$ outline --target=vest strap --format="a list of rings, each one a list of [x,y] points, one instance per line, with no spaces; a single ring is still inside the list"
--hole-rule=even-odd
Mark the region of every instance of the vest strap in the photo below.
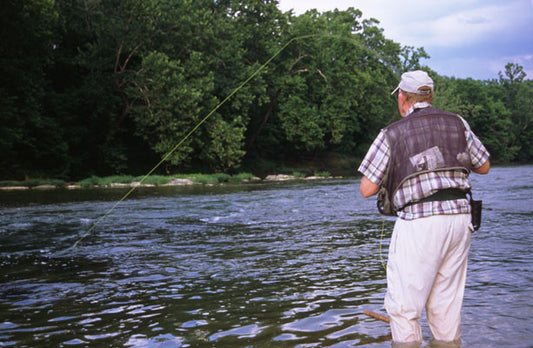
[[[445,201],[450,200],[467,199],[467,192],[460,189],[454,188],[450,188],[448,189],[444,189],[440,190],[433,194],[418,201],[410,202],[398,210],[402,210],[409,206],[420,203],[435,201]]]

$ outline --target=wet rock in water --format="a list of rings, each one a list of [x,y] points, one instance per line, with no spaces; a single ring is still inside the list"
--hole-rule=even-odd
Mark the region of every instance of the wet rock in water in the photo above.
[[[167,185],[190,185],[195,183],[193,181],[189,179],[173,178]]]
[[[268,175],[265,179],[265,180],[270,181],[281,181],[294,180],[295,178],[293,175],[279,174],[275,175]]]

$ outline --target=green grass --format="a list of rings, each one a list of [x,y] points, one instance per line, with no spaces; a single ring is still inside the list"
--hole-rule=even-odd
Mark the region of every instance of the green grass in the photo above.
[[[253,178],[254,176],[253,174],[249,173],[239,173],[241,174],[232,175],[229,180],[229,181],[234,182],[249,180]]]
[[[7,187],[18,186],[22,186],[22,182],[18,181],[6,180],[2,181],[0,181],[0,187]]]
[[[101,178],[98,185],[101,186],[107,186],[114,183],[121,184],[129,184],[135,180],[133,176],[124,175],[126,176],[109,176]]]
[[[305,168],[292,168],[282,167],[277,170],[274,171],[280,174],[292,175],[298,178],[304,178],[312,174],[312,170]]]
[[[77,184],[83,187],[95,186],[98,185],[100,177],[92,176],[90,177],[77,182]]]
[[[158,175],[150,175],[141,183],[144,184],[160,186],[169,183],[173,178],[188,179],[195,183],[206,184],[217,184],[229,182],[243,182],[251,179],[255,176],[250,173],[242,173],[231,175],[224,173],[204,174],[195,173],[191,174],[181,174],[168,176]],[[117,175],[102,177],[94,176],[78,181],[77,184],[82,187],[94,187],[92,186],[106,187],[112,184],[124,184],[128,185],[134,182],[140,182],[145,176]],[[65,186],[65,181],[52,179],[31,179],[23,181],[16,181],[10,180],[0,181],[0,187],[21,186],[34,187],[42,185],[53,185],[59,187]],[[303,179],[310,173],[305,170],[292,170],[292,175],[298,179]],[[322,177],[331,177],[330,172],[316,172],[314,175]],[[288,170],[283,173],[291,173]]]
[[[82,187],[101,186],[109,186],[112,184],[130,184],[133,182],[139,182],[145,177],[143,176],[134,177],[129,175],[124,175],[118,176],[114,176],[100,177],[94,176],[82,180],[77,183]],[[169,183],[173,177],[157,175],[153,175],[148,177],[141,183],[145,184],[158,185],[163,185]]]
[[[78,186],[79,185],[83,187],[98,186],[107,186],[114,183],[123,184],[128,184],[134,181],[134,177],[126,175],[127,176],[112,176],[102,177],[92,176],[88,178],[82,180],[78,182]]]
[[[158,186],[160,185],[164,185],[170,182],[172,178],[172,177],[167,176],[155,175],[151,175],[146,178],[142,183],[143,184],[154,185]],[[134,178],[134,181],[140,181],[145,176],[142,176]]]
[[[227,182],[239,182],[249,180],[255,176],[250,173],[243,173],[232,175],[224,173],[204,174],[196,173],[191,174],[184,174],[174,175],[171,177],[182,179],[189,179],[195,183],[208,184],[217,184]]]
[[[231,176],[227,174],[223,173],[216,173],[214,174],[192,174],[188,175],[188,178],[192,180],[194,182],[204,184],[216,184],[229,181],[229,180]]]
[[[326,171],[321,171],[323,172],[319,172],[315,173],[315,176],[320,177],[328,178],[332,175],[330,173]]]
[[[57,179],[28,179],[30,180],[18,181],[10,181],[12,180],[4,181],[0,181],[0,187],[24,186],[31,187],[35,187],[43,185],[51,185],[55,186],[60,187],[65,185],[65,181]]]
[[[78,186],[79,185],[83,187],[100,186],[107,186],[114,183],[123,184],[128,184],[135,180],[133,176],[112,176],[102,177],[92,176],[82,180],[78,182]]]

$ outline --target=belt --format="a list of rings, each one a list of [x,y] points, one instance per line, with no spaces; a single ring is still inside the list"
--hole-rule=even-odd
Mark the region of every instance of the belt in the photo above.
[[[444,189],[440,190],[433,194],[418,201],[410,202],[398,210],[402,210],[409,206],[420,203],[435,201],[445,201],[450,200],[467,199],[467,194],[464,190],[453,188],[448,189]]]

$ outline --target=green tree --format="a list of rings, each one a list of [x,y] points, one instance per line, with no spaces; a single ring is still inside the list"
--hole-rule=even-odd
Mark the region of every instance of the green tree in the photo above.
[[[509,119],[511,123],[510,130],[515,136],[509,146],[516,150],[517,154],[511,159],[518,158],[524,160],[531,159],[531,124],[533,120],[533,91],[531,88],[531,81],[525,80],[527,74],[523,71],[523,67],[517,64],[509,63],[505,66],[505,74],[499,72],[499,80],[501,99],[506,108],[510,111]]]
[[[488,149],[493,159],[497,161],[509,161],[514,159],[519,149],[515,144],[515,136],[512,130],[512,122],[510,118],[510,111],[500,99],[496,98],[492,95],[490,85],[483,81],[475,80],[470,78],[466,79],[445,78],[437,83],[438,87],[435,92],[436,96],[434,102],[435,107],[458,113],[466,119],[472,129]]]
[[[162,42],[180,40],[179,45],[162,44],[141,55],[142,67],[129,83],[128,96],[134,103],[133,111],[138,133],[144,136],[156,152],[162,155],[169,152],[179,140],[184,138],[204,117],[229,95],[260,66],[276,33],[279,28],[279,11],[276,6],[276,2],[255,0],[244,4],[239,1],[217,1],[214,5],[211,1],[179,2],[165,12],[166,21],[174,28]],[[205,120],[205,124],[196,130],[171,156],[171,164],[181,167],[194,164],[202,163],[212,170],[223,171],[237,167],[245,153],[245,134],[252,109],[259,110],[268,100],[264,83],[260,74]]]
[[[214,87],[214,73],[206,73],[202,54],[198,52],[192,53],[184,65],[181,61],[170,59],[166,54],[158,52],[147,53],[143,60],[143,69],[138,73],[135,84],[127,91],[134,105],[139,105],[131,110],[138,134],[148,142],[155,152],[164,155],[170,152],[176,143],[186,135],[201,119],[211,108],[215,107],[218,101],[212,94]],[[193,137],[186,140],[169,158],[171,164],[178,165],[190,158],[198,141]],[[211,94],[210,103],[205,98]]]
[[[376,27],[377,20],[361,20],[361,12],[352,8],[346,11],[332,11],[321,14],[314,10],[295,18],[289,13],[290,35],[297,38],[307,37],[296,41],[284,51],[282,64],[283,70],[271,83],[277,87],[278,106],[266,130],[267,136],[258,142],[264,149],[265,139],[273,144],[277,154],[284,153],[295,155],[315,154],[321,151],[329,151],[334,150],[353,153],[359,149],[359,144],[370,141],[370,133],[376,133],[387,121],[392,113],[393,102],[388,96],[389,89],[395,82],[393,71],[400,69],[398,56],[400,46],[384,38],[382,31]],[[274,145],[283,145],[281,149]]]
[[[64,174],[61,163],[67,160],[65,153],[66,145],[62,138],[61,123],[47,114],[43,104],[50,83],[46,78],[46,69],[50,63],[54,46],[54,28],[57,17],[53,0],[7,0],[1,2],[0,8],[3,16],[1,29],[2,42],[0,46],[0,75],[2,79],[0,86],[0,112],[2,126],[0,132],[0,170],[3,176],[9,178],[22,178],[43,173],[48,173],[60,176]]]
[[[518,160],[531,162],[533,159],[533,80],[525,80],[521,83],[521,87],[517,94],[517,101],[515,115],[515,119],[518,119],[515,124],[520,151],[518,155]]]
[[[314,10],[298,16],[278,11],[276,0],[255,0],[244,2],[237,0],[34,0],[5,0],[0,6],[5,18],[1,25],[0,66],[3,82],[0,86],[0,111],[3,126],[0,131],[0,175],[8,179],[34,176],[85,177],[93,174],[144,173],[172,150],[164,169],[168,172],[183,171],[234,171],[244,162],[250,168],[264,160],[279,163],[286,159],[311,158],[319,154],[332,152],[362,156],[381,127],[399,118],[395,99],[389,94],[404,70],[419,69],[429,70],[421,61],[429,57],[423,48],[405,47],[386,38],[376,19],[362,19],[362,12],[353,8],[320,13]],[[487,146],[496,160],[532,160],[532,113],[533,87],[519,64],[508,64],[498,80],[482,81],[441,77],[432,72],[437,85],[435,105],[462,114]],[[283,51],[259,73],[254,72],[283,47]],[[241,86],[254,73],[254,78]]]

